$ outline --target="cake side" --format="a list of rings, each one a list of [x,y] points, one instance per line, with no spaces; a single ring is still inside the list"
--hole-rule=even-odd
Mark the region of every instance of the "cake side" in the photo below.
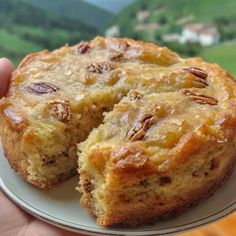
[[[118,178],[124,178],[124,173],[110,173],[101,189],[96,184],[97,178],[94,182],[94,176],[88,175],[82,175],[86,178],[81,178],[81,185],[84,189],[81,201],[83,206],[90,211],[93,215],[97,217],[97,223],[102,226],[121,225],[134,226],[146,223],[151,223],[158,219],[168,218],[173,217],[196,205],[201,201],[211,196],[230,176],[235,166],[235,158],[236,154],[233,146],[228,145],[223,147],[218,144],[219,153],[215,155],[211,155],[213,148],[209,151],[201,152],[192,156],[194,160],[185,165],[180,165],[176,170],[163,173],[151,173],[136,179],[132,184],[119,183]],[[218,161],[224,157],[224,162]],[[212,157],[208,158],[209,153]],[[206,158],[205,163],[202,159]]]
[[[8,148],[4,148],[4,153],[6,158],[8,159],[11,166],[15,171],[19,170],[21,175],[25,177],[27,176],[27,169],[28,165],[27,162],[27,158],[23,152],[21,152],[22,138],[24,131],[27,127],[28,126],[27,121],[23,116],[14,112],[10,109],[5,109],[3,103],[4,103],[2,98],[0,106],[1,106],[2,111],[1,109],[0,116],[1,121],[0,130],[1,140],[3,147],[7,147]]]

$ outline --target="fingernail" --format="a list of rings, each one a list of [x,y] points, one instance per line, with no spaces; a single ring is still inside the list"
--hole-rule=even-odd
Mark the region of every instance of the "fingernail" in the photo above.
[[[3,57],[1,58],[0,59],[0,64],[2,64],[5,68],[6,66],[7,70],[11,70],[12,72],[14,70],[14,66],[10,60],[4,57]]]

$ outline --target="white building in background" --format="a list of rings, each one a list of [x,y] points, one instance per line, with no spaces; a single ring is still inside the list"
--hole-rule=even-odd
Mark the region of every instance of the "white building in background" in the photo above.
[[[188,24],[183,28],[182,35],[180,39],[180,42],[183,43],[189,42],[192,43],[198,43],[198,40],[199,34],[203,28],[204,26],[204,25],[199,23],[197,24]]]
[[[150,31],[156,30],[160,28],[160,25],[158,23],[154,22],[149,22],[151,23],[145,23],[147,24],[143,23],[138,24],[135,26],[135,30],[137,31],[141,30]]]
[[[180,34],[176,33],[169,33],[171,34],[166,34],[162,36],[162,40],[167,43],[172,42],[178,42],[180,40],[181,36]]]
[[[201,23],[194,23],[190,24],[187,24],[184,28],[182,32],[182,34],[179,40],[181,44],[182,43],[188,43],[186,42],[194,43],[198,43],[202,45],[203,46],[208,46],[219,43],[220,39],[220,35],[216,26],[212,25],[208,25]]]
[[[138,12],[137,11],[136,17],[139,22],[142,22],[149,17],[150,13],[150,12],[146,10],[142,10]]]
[[[106,30],[105,35],[107,37],[118,37],[120,35],[120,31],[119,26],[115,25],[114,25],[110,27]]]
[[[217,32],[212,31],[212,32],[210,31],[208,32],[202,32],[200,36],[199,37],[199,43],[203,46],[208,46],[212,45],[217,44],[220,42],[220,35],[217,30]]]

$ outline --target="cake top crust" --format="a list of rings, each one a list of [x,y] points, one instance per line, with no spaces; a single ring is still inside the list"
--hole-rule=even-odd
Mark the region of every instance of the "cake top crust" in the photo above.
[[[111,93],[120,91],[123,96],[127,94],[115,107],[113,111],[106,115],[103,125],[98,128],[96,138],[84,144],[93,149],[91,156],[100,151],[109,152],[109,166],[116,171],[141,168],[145,170],[144,166],[148,166],[148,170],[156,169],[164,171],[185,160],[198,148],[205,142],[212,146],[215,142],[223,143],[232,138],[236,120],[236,85],[231,75],[215,64],[209,64],[198,58],[192,58],[184,59],[165,47],[160,47],[151,43],[122,38],[109,38],[97,37],[89,42],[82,42],[72,47],[66,46],[52,52],[44,51],[27,56],[14,72],[7,97],[1,100],[0,111],[9,121],[15,130],[22,130],[30,124],[51,125],[55,123],[59,126],[68,127],[78,118],[74,114],[82,100],[90,99],[103,91]]]

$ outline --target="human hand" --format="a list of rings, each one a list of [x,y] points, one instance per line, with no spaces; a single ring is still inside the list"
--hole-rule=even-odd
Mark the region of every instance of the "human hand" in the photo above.
[[[0,98],[5,95],[5,94],[7,91],[11,75],[12,72],[14,68],[12,63],[7,59],[5,58],[1,58],[0,61]]]
[[[64,230],[50,225],[46,223],[41,221],[25,212],[16,206],[2,194],[0,189],[0,235],[3,236],[83,236],[77,233],[69,232]]]
[[[0,235],[3,236],[79,236],[79,234],[74,233],[63,230],[50,225],[39,220],[25,212],[20,209],[16,206],[2,194],[0,189]],[[8,59],[2,58],[0,60],[0,98],[6,94],[10,80],[11,75],[14,69],[12,63]]]

